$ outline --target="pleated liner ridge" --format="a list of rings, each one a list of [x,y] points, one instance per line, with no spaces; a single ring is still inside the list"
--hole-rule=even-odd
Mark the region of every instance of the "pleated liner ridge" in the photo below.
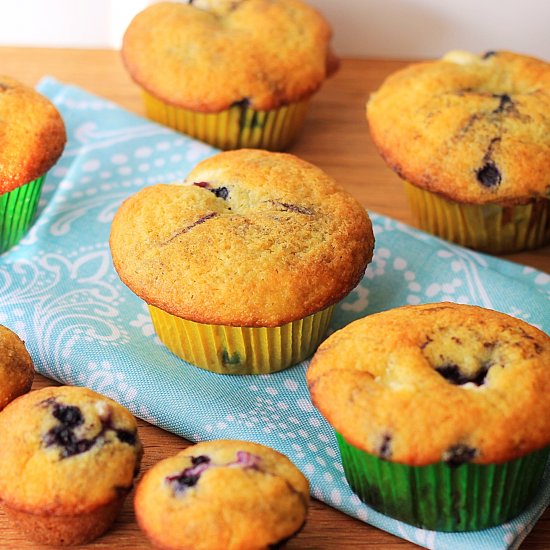
[[[276,327],[261,327],[257,328],[202,324],[177,317],[153,306],[149,305],[150,314],[157,334],[161,340],[173,353],[196,366],[220,374],[265,374],[280,371],[301,361],[313,353],[325,336],[332,314],[334,305],[310,316]]]
[[[45,175],[40,177],[26,184],[0,196],[0,254],[6,251],[18,243],[28,230],[32,224],[39,200]]]
[[[258,148],[276,151],[285,149],[297,135],[304,122],[309,103],[308,99],[272,110],[262,111],[252,109],[244,102],[237,103],[225,110],[218,113],[202,113],[172,106],[143,91],[143,97],[147,116],[152,120],[171,127],[200,140],[222,149]]]
[[[476,205],[453,202],[428,191],[420,189],[406,181],[405,186],[411,209],[421,228],[444,239],[478,250],[495,254],[520,251],[535,248],[550,240],[550,199],[540,199],[521,205],[502,206],[495,204]]]
[[[336,433],[346,477],[352,489],[364,502],[380,512],[410,524],[432,530],[452,532],[481,530],[501,524],[516,516],[524,509],[536,492],[542,478],[550,447],[529,454],[518,459],[499,464],[463,464],[459,466],[450,466],[443,462],[427,466],[409,466],[388,461],[362,451],[347,443],[341,435]]]

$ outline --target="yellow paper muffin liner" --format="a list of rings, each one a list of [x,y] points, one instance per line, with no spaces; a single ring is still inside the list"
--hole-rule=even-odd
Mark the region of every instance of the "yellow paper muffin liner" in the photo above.
[[[202,113],[172,106],[160,100],[143,90],[143,96],[146,113],[149,118],[221,149],[258,148],[276,151],[284,150],[297,135],[303,124],[309,104],[309,98],[300,102],[289,104],[273,110],[261,111],[250,108],[246,102],[240,102],[219,113]]]
[[[298,363],[312,354],[324,338],[333,312],[334,305],[310,316],[276,327],[237,327],[221,325],[202,324],[177,317],[149,304],[149,310],[156,333],[169,350],[186,361],[206,370],[220,374],[266,374],[279,371]]]
[[[406,193],[413,213],[421,229],[458,244],[481,251],[495,254],[515,252],[535,248],[550,241],[550,200],[544,199],[534,200],[524,205],[501,206],[494,204],[476,205],[454,202],[405,182]]]

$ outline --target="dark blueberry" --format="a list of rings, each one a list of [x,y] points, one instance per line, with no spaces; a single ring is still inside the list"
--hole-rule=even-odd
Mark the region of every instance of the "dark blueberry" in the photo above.
[[[242,100],[234,102],[231,106],[234,107],[240,107],[244,109],[246,109],[250,107],[250,99],[248,98],[243,98]]]
[[[236,351],[230,355],[228,351],[225,348],[222,352],[221,356],[221,360],[224,365],[236,365],[240,364],[241,361],[240,354]]]
[[[474,459],[477,454],[477,450],[466,445],[462,444],[458,444],[453,446],[446,450],[443,456],[443,460],[448,466],[453,467],[457,467],[463,464],[470,462]]]
[[[514,104],[512,100],[509,95],[505,94],[498,94],[494,97],[499,99],[499,103],[498,107],[494,110],[495,113],[499,113],[507,110],[511,110],[514,108]]]
[[[88,450],[92,447],[95,441],[94,440],[78,439],[73,430],[63,425],[58,425],[51,429],[44,438],[45,445],[48,446],[55,445],[61,447],[61,457],[65,458],[86,452]]]
[[[204,455],[201,455],[197,457],[191,457],[191,461],[194,466],[205,463],[209,463],[211,460],[210,458]]]
[[[461,345],[462,343],[462,342],[458,337],[454,336],[451,337],[451,338],[457,345]]]
[[[463,385],[469,381],[468,377],[464,376],[459,367],[455,364],[447,364],[434,369],[441,375],[441,376],[451,383],[455,385]]]
[[[117,437],[121,442],[126,443],[130,445],[135,445],[136,441],[136,434],[124,429],[116,429],[115,432]]]
[[[478,371],[471,376],[465,375],[456,364],[448,364],[437,367],[435,369],[442,377],[452,384],[457,385],[463,385],[467,383],[473,383],[478,386],[484,383],[488,371],[491,365],[488,363],[481,367]]]
[[[210,467],[210,458],[205,456],[201,456],[197,457],[191,457],[192,467],[184,469],[180,474],[169,476],[166,479],[173,487],[176,492],[182,492],[187,488],[196,485],[202,473]]]
[[[391,446],[392,436],[388,434],[384,434],[379,450],[379,454],[380,458],[386,459],[390,458],[392,453],[391,448]]]
[[[485,52],[482,57],[482,59],[487,59],[491,57],[492,57],[498,53],[495,51],[490,51],[492,50]]]
[[[56,403],[54,406],[54,409],[52,413],[54,417],[60,421],[64,426],[71,428],[81,425],[84,421],[81,410],[77,407],[73,406],[68,406]]]
[[[206,189],[214,194],[218,198],[225,200],[229,197],[229,189],[224,186],[214,188],[210,183],[202,181],[204,182],[194,182],[193,185],[199,187]]]
[[[492,363],[488,362],[483,365],[480,368],[474,375],[470,380],[470,382],[474,383],[475,385],[479,386],[484,384],[489,370],[492,365]]]
[[[493,161],[487,161],[485,165],[477,170],[476,173],[477,180],[486,187],[493,187],[500,184],[502,177],[500,172],[496,166]]]
[[[226,200],[227,199],[229,195],[229,191],[226,187],[222,186],[222,187],[215,188],[211,190],[215,195],[215,196],[224,200]]]

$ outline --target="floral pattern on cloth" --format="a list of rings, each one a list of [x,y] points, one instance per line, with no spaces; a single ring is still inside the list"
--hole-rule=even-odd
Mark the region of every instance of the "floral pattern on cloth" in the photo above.
[[[287,455],[309,477],[313,496],[354,517],[427,548],[455,550],[517,548],[550,501],[550,482],[548,470],[533,502],[518,518],[501,526],[474,533],[443,533],[427,531],[396,521],[367,507],[351,492],[344,476],[333,431],[312,405],[304,379],[308,361],[272,375],[223,377],[192,366],[171,354],[156,337],[145,305],[120,282],[112,266],[108,243],[111,219],[123,200],[143,187],[160,182],[181,181],[196,163],[217,150],[122,110],[112,103],[49,78],[42,81],[38,89],[53,100],[65,119],[69,140],[62,158],[48,174],[36,224],[19,245],[0,257],[0,321],[23,337],[40,373],[65,383],[87,386],[120,402],[141,418],[195,442],[221,437],[250,440],[268,445]],[[397,306],[446,300],[479,305],[511,314],[550,332],[550,276],[545,273],[458,247],[389,218],[371,212],[376,238],[375,256],[360,284],[336,307],[331,332],[360,317]]]

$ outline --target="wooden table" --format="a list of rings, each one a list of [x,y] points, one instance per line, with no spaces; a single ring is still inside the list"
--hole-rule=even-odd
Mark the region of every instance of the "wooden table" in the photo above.
[[[364,104],[369,93],[378,87],[386,75],[404,66],[404,61],[346,59],[343,63],[340,72],[328,82],[314,99],[307,123],[300,139],[290,151],[326,170],[353,194],[369,209],[412,224],[399,178],[385,166],[370,141],[364,115]],[[89,50],[0,48],[0,73],[12,76],[30,85],[35,85],[42,76],[51,75],[62,81],[76,84],[94,93],[110,99],[131,111],[142,113],[139,92],[123,69],[118,52]],[[288,544],[288,549],[368,549],[405,550],[416,546],[347,516],[314,500],[307,524],[303,532]],[[97,548],[137,549],[150,547],[134,522],[131,495],[114,529],[89,546]],[[188,445],[187,441],[140,420],[140,434],[145,446],[143,472],[160,459],[174,454]],[[550,511],[547,511],[522,546],[524,550],[550,549]],[[536,251],[510,255],[508,259],[550,272],[550,245]],[[18,549],[35,548],[7,525],[4,515],[0,513],[0,548]],[[34,389],[54,383],[38,375]]]

